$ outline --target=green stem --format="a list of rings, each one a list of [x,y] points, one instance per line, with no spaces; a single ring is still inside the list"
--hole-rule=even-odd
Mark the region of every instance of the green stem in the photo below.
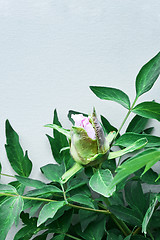
[[[89,208],[76,205],[75,205],[68,203],[68,206],[75,208],[76,208],[89,211],[95,212],[99,213],[110,214],[110,211],[108,210],[102,210]]]
[[[154,240],[154,238],[150,230],[148,230],[148,234],[149,234],[152,240]]]
[[[115,140],[117,136],[121,130],[129,116],[138,98],[139,97],[136,97],[131,107],[128,112],[121,125],[119,129],[118,130],[118,131],[115,136],[114,138]]]
[[[155,207],[154,211],[156,211],[156,209],[160,206],[160,202],[157,202],[156,206]]]
[[[76,162],[72,167],[73,168],[71,168],[63,174],[62,179],[62,184],[63,184],[69,180],[72,176],[83,168],[84,167],[80,164]]]
[[[63,192],[63,196],[66,203],[68,204],[68,203],[65,191],[62,183],[61,186]]]
[[[122,232],[125,236],[127,236],[131,234],[131,231],[123,221],[119,219],[113,214],[111,214],[111,216],[113,220]]]
[[[0,173],[0,175],[8,177],[17,178],[15,176],[7,174]]]
[[[139,227],[133,232],[132,236],[133,234],[133,236],[137,234],[141,231],[141,229],[143,228]]]
[[[33,200],[38,201],[53,202],[58,202],[55,200],[42,198],[32,197],[23,196],[14,194],[6,193],[0,193],[0,196],[6,196],[15,197],[19,197],[19,196],[23,198],[24,199]]]
[[[22,196],[14,194],[6,193],[0,193],[0,196],[4,196],[15,197],[19,197],[19,196],[23,198],[24,199],[39,201],[52,202],[59,202],[56,200],[50,199],[40,198],[34,197]],[[97,213],[110,214],[109,210],[102,210],[89,208],[75,205],[73,204],[71,204],[67,202],[67,205],[74,208],[83,209],[83,210],[97,212]]]
[[[83,240],[79,238],[78,238],[66,233],[63,234],[73,239],[78,240]]]
[[[105,210],[109,211],[106,206],[105,207],[102,203],[98,202],[98,204],[97,202],[98,206]]]
[[[131,234],[131,231],[128,227],[123,221],[119,219],[112,213],[110,214],[113,220],[119,228],[123,233],[126,237],[127,236]],[[109,202],[108,198],[105,197],[103,198],[105,203],[107,207],[110,206],[110,202]]]

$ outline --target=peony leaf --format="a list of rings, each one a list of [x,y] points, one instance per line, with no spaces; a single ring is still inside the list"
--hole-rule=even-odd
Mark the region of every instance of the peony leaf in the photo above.
[[[142,138],[138,140],[128,147],[122,150],[114,152],[110,152],[108,158],[109,159],[113,159],[124,155],[125,154],[130,153],[128,152],[133,152],[133,151],[143,148],[148,142],[146,138]]]
[[[39,226],[47,220],[47,219],[52,218],[53,218],[57,211],[65,205],[67,203],[64,201],[61,201],[57,202],[51,202],[45,205],[44,206],[40,212],[38,219],[37,226]]]
[[[148,134],[144,134],[130,133],[126,133],[124,134],[116,141],[114,145],[117,146],[128,147],[134,143],[136,141],[143,138],[146,138],[148,142],[146,146],[149,147],[156,147],[160,146],[160,137],[155,136]]]
[[[159,76],[160,72],[160,52],[147,63],[143,66],[137,76],[136,81],[136,89],[137,97],[138,97],[143,94],[150,90]]]
[[[127,161],[122,164],[122,165],[118,167],[117,172],[117,173],[112,181],[108,187],[109,191],[111,188],[111,190],[119,183],[125,178],[129,176],[131,174],[137,171],[141,168],[143,167],[151,161],[158,162],[160,159],[160,149],[154,148],[150,149],[148,149],[142,152],[131,158]]]
[[[26,150],[25,155],[19,142],[19,137],[10,124],[8,120],[6,122],[6,142],[7,142],[5,146],[8,159],[12,167],[17,174],[21,176],[26,176],[27,178],[30,174],[32,169],[32,163],[28,157],[28,154]]]
[[[156,198],[152,200],[148,209],[144,217],[142,224],[142,233],[147,234],[147,227],[150,220],[152,216],[157,202],[157,198]]]
[[[96,96],[100,98],[101,99],[106,100],[110,100],[118,103],[125,107],[125,108],[130,109],[130,101],[128,96],[122,91],[118,89],[114,88],[107,87],[95,86],[90,86],[90,88]]]
[[[110,197],[115,191],[116,189],[115,187],[111,188],[108,188],[109,184],[112,182],[113,178],[111,171],[107,169],[106,170],[100,169],[98,169],[91,178],[89,182],[89,184],[93,191],[94,191],[106,197]]]
[[[48,124],[43,127],[48,127],[52,128],[56,130],[67,137],[69,140],[71,138],[70,134],[70,130],[65,129],[60,126],[59,126],[55,124]]]
[[[143,117],[148,118],[155,119],[159,121],[160,121],[160,104],[156,102],[152,102],[154,101],[150,102],[143,102],[134,107],[132,111],[133,112]]]

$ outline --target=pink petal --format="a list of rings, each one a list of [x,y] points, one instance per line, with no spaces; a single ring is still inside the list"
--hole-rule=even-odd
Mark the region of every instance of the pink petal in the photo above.
[[[93,139],[96,139],[95,131],[92,125],[89,121],[89,118],[87,117],[85,117],[81,114],[72,114],[71,117],[75,122],[75,126],[77,127],[81,127],[85,129],[89,137]]]

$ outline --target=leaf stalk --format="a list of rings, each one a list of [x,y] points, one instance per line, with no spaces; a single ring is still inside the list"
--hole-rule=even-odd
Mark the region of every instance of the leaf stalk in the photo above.
[[[116,139],[116,138],[124,125],[130,114],[135,105],[136,102],[138,98],[137,95],[134,101],[127,114],[122,123],[115,136],[114,139]]]

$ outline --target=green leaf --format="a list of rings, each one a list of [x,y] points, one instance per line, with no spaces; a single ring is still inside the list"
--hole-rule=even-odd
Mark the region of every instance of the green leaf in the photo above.
[[[15,176],[17,180],[25,186],[28,186],[36,188],[41,188],[46,186],[46,184],[38,180],[31,179],[26,177],[19,176]]]
[[[125,108],[130,109],[130,101],[128,96],[122,91],[118,89],[114,88],[105,87],[95,86],[90,86],[90,88],[96,96],[100,98],[101,99],[105,100],[109,100],[114,101],[120,104],[125,107]]]
[[[55,129],[53,129],[53,134],[54,138],[59,138],[60,142],[62,142],[66,141],[66,137],[62,134],[61,134]],[[61,127],[63,126],[61,124],[58,117],[57,111],[55,108],[54,113],[53,120],[53,124],[55,124]],[[61,138],[62,136],[62,140]]]
[[[87,228],[86,228],[84,232],[81,231],[79,227],[79,230],[77,227],[77,233],[82,237],[87,240],[101,240],[103,236],[105,227],[106,218],[102,218],[98,220],[90,223]]]
[[[157,159],[151,159],[150,162],[147,163],[145,167],[144,172],[143,171],[142,175],[146,173],[157,161]],[[158,180],[158,179],[157,178],[157,180]]]
[[[25,186],[18,181],[15,181],[11,182],[8,184],[16,188],[17,191],[19,195],[23,195],[25,188]]]
[[[79,211],[79,215],[80,221],[82,232],[84,232],[84,231],[90,223],[94,221],[99,216],[94,212],[88,211],[80,209]]]
[[[38,219],[37,226],[39,226],[47,220],[47,219],[52,218],[53,218],[57,211],[65,205],[66,203],[65,201],[61,201],[59,202],[51,202],[45,205],[40,212]]]
[[[113,178],[112,174],[109,169],[104,170],[102,169],[98,169],[91,178],[89,182],[89,184],[93,191],[94,191],[106,197],[110,197],[116,189],[115,187],[109,189],[108,187],[111,182],[112,182]]]
[[[52,138],[51,136],[47,135],[46,135],[49,141],[51,147],[52,153],[53,156],[55,160],[58,164],[62,164],[64,162],[66,170],[67,169],[68,169],[73,165],[74,161],[71,156],[70,153],[70,148],[68,144],[69,143],[64,141],[63,144],[61,140],[60,142],[60,137],[58,138]],[[58,134],[64,137],[66,137],[61,134]]]
[[[154,128],[155,127],[152,127],[144,129],[143,133],[147,134],[151,134]]]
[[[111,125],[107,119],[103,116],[101,116],[101,120],[106,132],[108,133],[106,134],[108,134],[113,131],[118,132],[117,128],[116,128],[112,125]]]
[[[135,142],[139,140],[139,139],[146,138],[148,142],[146,146],[147,147],[156,147],[160,146],[160,137],[155,136],[148,134],[144,134],[130,133],[126,133],[124,134],[116,141],[114,145],[117,146],[128,147],[134,143]]]
[[[124,207],[120,205],[113,205],[109,207],[109,209],[115,216],[121,220],[126,222],[132,225],[133,226],[141,226],[141,219],[140,221],[139,216],[135,210]]]
[[[17,190],[16,191],[15,187],[8,185],[4,184],[0,184],[0,195],[3,195],[3,193],[13,194],[14,195],[18,195]]]
[[[15,221],[16,225],[17,225],[20,213],[22,211],[23,207],[23,199],[19,196],[15,197],[10,197],[5,200],[0,206],[0,232],[1,240],[5,240],[6,237],[8,232]]]
[[[27,151],[25,152],[25,156],[24,154],[21,146],[19,142],[19,137],[18,135],[11,126],[8,120],[6,122],[6,142],[7,142],[5,146],[8,159],[11,165],[15,172],[21,176],[26,176],[27,178],[30,174],[32,169],[32,164],[28,157]]]
[[[151,202],[149,207],[144,217],[142,224],[142,233],[147,234],[147,227],[150,220],[152,216],[157,202],[157,198],[156,198],[151,201],[153,202]]]
[[[47,165],[46,165],[40,168],[42,172],[45,176],[48,179],[54,182],[61,182],[61,178],[64,172],[64,166],[62,165],[53,164],[49,164]]]
[[[29,218],[29,214],[27,213],[22,212],[20,216],[22,220],[25,225],[25,226],[20,229],[16,234],[14,238],[14,240],[27,240],[31,239],[32,236],[36,234],[40,231],[45,229],[47,228],[43,225],[42,225],[37,228],[37,219],[36,217],[32,218]]]
[[[59,143],[58,139],[53,138],[50,136],[46,134],[47,137],[49,141],[52,153],[53,156],[55,161],[59,164],[63,163],[62,162],[62,157],[60,151],[62,147],[60,146],[59,148]]]
[[[122,165],[118,167],[118,173],[117,173],[112,181],[108,187],[109,192],[111,190],[119,183],[125,178],[131,174],[135,172],[146,165],[148,163],[152,160],[153,160],[156,162],[160,160],[160,150],[155,148],[156,149],[152,148],[154,149],[149,149],[142,152],[138,154],[122,164]]]
[[[74,201],[72,202],[76,202],[83,205],[88,206],[92,208],[94,208],[94,205],[92,201],[88,196],[88,195],[81,194],[77,194],[73,196],[68,199],[69,200]]]
[[[160,203],[160,192],[157,196],[157,199]]]
[[[157,205],[156,205],[153,213],[151,218],[150,219],[149,223],[148,224],[147,228],[150,230],[154,229],[158,237],[160,236],[160,232],[159,233],[159,234],[158,236],[157,232],[160,231],[160,216],[160,211],[158,210],[157,209]],[[154,238],[156,239],[158,240],[158,238]]]
[[[65,165],[66,169],[70,168],[73,164],[73,160],[71,156],[69,151],[62,151],[62,149],[69,147],[69,144],[67,139],[66,136],[57,131],[58,130],[53,129],[53,132],[54,138],[50,137],[52,136],[47,135],[48,139],[49,140],[52,152],[52,154],[57,163],[60,164],[63,162],[65,163]],[[53,124],[55,124],[61,127],[62,127],[60,122],[59,121],[58,116],[56,111],[55,109],[54,114]]]
[[[73,178],[75,179],[71,179],[68,183],[68,184],[66,192],[68,192],[77,188],[84,186],[87,182],[86,180],[79,178]]]
[[[29,216],[29,217],[33,217],[35,214],[40,208],[44,203],[42,200],[42,202],[40,201],[32,201],[32,206],[30,207]]]
[[[122,150],[121,150],[114,152],[110,152],[108,158],[108,159],[112,159],[125,155],[123,154],[128,154],[126,153],[132,152],[136,150],[140,149],[146,145],[147,144],[147,140],[146,138],[142,138],[138,140],[128,147]]]
[[[60,189],[55,186],[51,185],[46,185],[45,187],[38,189],[31,190],[27,192],[25,196],[30,197],[35,197],[48,199],[49,197],[49,199],[53,197],[55,199],[64,197],[63,196],[63,194],[61,189]],[[42,201],[31,200],[25,199],[24,203],[24,209],[26,209],[30,208],[30,216],[32,216],[39,208],[44,203],[43,199],[42,200]]]
[[[52,128],[56,130],[67,137],[69,139],[71,139],[70,132],[70,130],[65,129],[55,124],[48,124],[43,127],[47,127]]]
[[[69,192],[69,196],[72,196],[78,194],[82,194],[87,195],[90,199],[91,197],[91,191],[89,187],[86,185],[88,184],[85,185],[80,187],[72,190]]]
[[[132,208],[141,213],[141,217],[143,216],[145,208],[144,209],[145,205],[145,197],[142,190],[141,184],[137,181],[129,181],[131,182],[127,182],[127,185],[126,183],[124,190],[125,188],[125,198],[127,202],[130,206]]]
[[[130,240],[132,235],[131,233],[130,235],[123,239],[126,240]]]
[[[142,175],[142,174],[144,171],[144,169],[142,169],[138,170],[135,174],[135,175],[140,177],[140,180],[144,183],[155,185],[159,185],[160,183],[160,179],[158,179],[158,174],[151,169],[149,169],[146,173]]]
[[[61,233],[65,234],[68,230],[71,224],[72,217],[73,211],[73,209],[69,209],[71,210],[65,211],[65,212],[62,216],[57,219],[58,220],[52,221],[52,223],[48,225],[47,224],[47,228],[51,231],[49,232],[57,233]]]
[[[63,216],[65,215],[63,214],[67,213],[65,212],[72,209],[73,210],[70,206],[66,205],[65,205],[57,211],[53,218],[49,218],[45,223],[46,226],[48,226],[54,222],[55,221],[59,219]],[[53,229],[52,226],[51,228]]]
[[[108,169],[113,173],[115,171],[116,167],[116,163],[115,159],[106,159],[108,160],[103,162],[101,167],[103,168],[101,169]]]
[[[151,238],[147,238],[141,235],[134,235],[136,236],[132,236],[132,240],[151,240]],[[158,239],[157,238],[157,240],[158,240]]]
[[[64,234],[60,234],[55,236],[51,239],[49,240],[64,240],[65,235]]]
[[[160,73],[160,52],[147,63],[143,66],[137,76],[136,81],[136,89],[137,97],[138,97],[151,89],[158,77]]]
[[[114,230],[110,229],[112,230],[107,231],[107,239],[105,240],[123,240],[123,238],[118,231],[115,231],[118,229],[112,229]]]
[[[132,109],[132,113],[133,112],[143,117],[148,118],[155,119],[159,121],[160,121],[160,104],[156,102],[143,102],[139,104]]]
[[[157,229],[154,237],[154,240],[159,240],[160,233],[160,229]]]
[[[128,126],[126,132],[128,132],[141,133],[144,129],[146,126],[148,122],[148,119],[140,116],[138,115],[136,115],[131,121]]]
[[[110,204],[113,205],[122,205],[123,206],[124,205],[124,201],[122,192],[118,191],[120,192],[117,191],[113,193],[113,194],[109,199]]]
[[[53,185],[46,185],[46,186],[39,189],[35,189],[27,192],[26,196],[34,197],[39,196],[46,196],[46,198],[48,194],[50,196],[53,195],[55,193],[62,193],[62,190],[57,187]]]
[[[32,239],[33,240],[46,240],[49,233],[49,231],[46,231],[44,232],[40,235],[39,235]]]

